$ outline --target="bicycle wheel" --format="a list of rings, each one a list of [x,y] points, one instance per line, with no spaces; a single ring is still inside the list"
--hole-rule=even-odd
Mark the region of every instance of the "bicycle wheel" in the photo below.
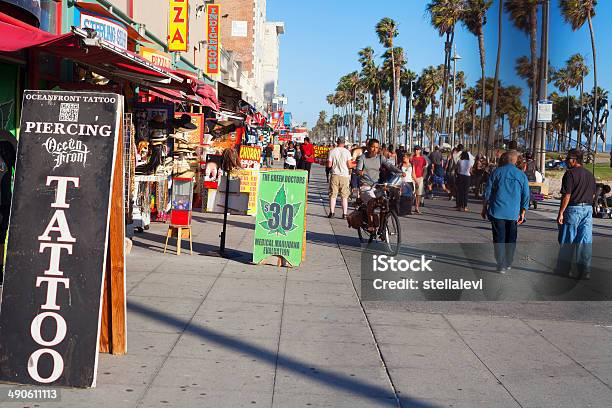
[[[401,243],[401,229],[398,216],[394,212],[390,212],[385,216],[382,232],[382,238],[389,254],[392,255],[396,255],[399,251]]]
[[[356,231],[358,231],[358,235],[361,243],[364,244],[364,243],[368,243],[368,244],[372,242],[374,238],[374,236],[368,232],[365,228],[361,227]]]

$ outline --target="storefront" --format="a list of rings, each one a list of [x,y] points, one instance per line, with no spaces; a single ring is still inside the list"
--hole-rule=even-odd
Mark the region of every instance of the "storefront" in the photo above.
[[[152,210],[153,220],[166,221],[169,209],[168,200],[172,183],[172,176],[180,172],[198,180],[201,166],[206,118],[215,118],[219,105],[214,88],[200,80],[197,73],[172,68],[172,59],[166,54],[153,48],[138,46],[151,43],[128,25],[121,22],[107,10],[95,3],[75,2],[72,15],[75,27],[68,33],[60,35],[47,32],[0,12],[0,28],[4,34],[0,40],[0,119],[3,127],[14,136],[18,136],[19,108],[23,89],[52,89],[56,90],[114,92],[123,95],[125,99],[124,131],[126,136],[125,157],[126,183],[132,187],[126,193],[126,202],[136,202],[134,207],[127,205],[125,209],[128,224],[132,224],[135,218]],[[154,129],[149,127],[161,118],[164,128]],[[151,218],[147,215],[137,226],[144,229]],[[195,200],[199,199],[201,192],[196,190]]]

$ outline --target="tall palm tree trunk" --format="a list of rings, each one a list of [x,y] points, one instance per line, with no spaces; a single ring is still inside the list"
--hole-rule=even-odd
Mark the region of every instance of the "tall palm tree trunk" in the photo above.
[[[471,139],[472,146],[475,144],[476,140],[476,109],[474,106],[474,108],[472,111],[472,127],[471,136],[470,134],[472,141]],[[479,145],[478,148],[478,153],[481,153],[481,149]]]
[[[564,139],[567,138],[567,140],[563,140],[563,143],[559,145],[559,150],[562,150],[563,146],[564,146],[569,143],[571,143],[571,130],[569,125],[570,115],[570,104],[569,89],[569,85],[566,90],[567,106],[567,115],[565,123],[564,135]]]
[[[581,146],[580,145],[582,141],[582,127],[584,116],[584,99],[583,101],[584,93],[584,77],[582,77],[580,87],[580,110],[579,125],[577,139],[577,148]]]
[[[399,78],[396,73],[395,60],[395,51],[392,45],[391,51],[393,86],[393,114],[391,126],[391,130],[389,136],[389,144],[391,144],[396,136],[397,127],[398,107]]]
[[[435,136],[435,102],[433,98],[431,100],[431,120],[430,118],[431,124],[429,143],[432,150],[433,148]]]
[[[451,33],[450,31],[446,33],[445,50],[445,56],[443,77],[442,90],[441,104],[440,108],[441,126],[441,132],[445,133],[446,106],[448,85],[450,73],[450,62],[452,46]]]
[[[490,112],[490,120],[489,129],[487,137],[487,156],[491,158],[492,156],[492,143],[494,139],[496,116],[497,102],[499,90],[499,75],[501,59],[502,39],[502,30],[503,8],[503,0],[500,0],[498,19],[498,37],[497,52],[496,67],[494,81],[493,94]]]
[[[405,120],[405,131],[404,129],[405,137],[405,147],[407,150],[410,145],[409,142],[409,126],[410,116],[409,118],[410,111],[409,107],[410,108],[409,98],[407,95],[406,99]]]
[[[596,51],[594,32],[592,22],[591,14],[589,11],[588,19],[589,29],[591,38],[591,42],[593,59],[593,65],[594,87],[593,96],[594,100],[593,115],[588,141],[590,150],[592,147],[595,130],[595,125],[599,118],[598,109],[598,89],[597,74]],[[597,145],[597,140],[595,136],[595,152]]]
[[[485,95],[486,83],[485,60],[485,51],[484,34],[481,29],[481,31],[478,36],[479,44],[480,57],[481,73],[482,101],[480,116],[480,135],[484,134],[484,128],[485,106]]]
[[[372,139],[376,139],[376,122],[377,112],[378,102],[378,98],[376,95],[372,95],[372,135]]]
[[[537,119],[537,102],[538,94],[537,89],[538,79],[537,42],[537,6],[532,6],[530,12],[530,47],[532,71],[532,92],[531,96],[532,98],[531,103],[532,107],[531,130],[532,148],[534,155],[536,154],[535,149],[536,143],[535,139],[536,135]],[[548,64],[548,61],[544,62]]]

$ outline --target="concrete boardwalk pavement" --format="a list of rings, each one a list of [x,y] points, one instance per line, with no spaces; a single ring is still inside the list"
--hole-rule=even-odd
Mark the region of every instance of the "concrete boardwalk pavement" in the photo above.
[[[314,166],[308,200],[307,259],[300,267],[292,269],[250,264],[255,219],[230,215],[227,246],[233,257],[229,259],[208,256],[218,248],[222,217],[218,215],[193,213],[194,254],[175,255],[172,250],[163,255],[166,226],[154,223],[149,231],[137,235],[128,262],[128,354],[122,357],[100,354],[97,388],[86,390],[61,389],[61,402],[28,404],[0,402],[1,407],[31,406],[48,407],[317,407],[457,407],[611,407],[612,395],[612,330],[610,324],[586,317],[569,322],[558,315],[554,304],[531,308],[528,317],[523,310],[503,316],[510,306],[498,310],[484,302],[462,307],[458,301],[439,305],[435,302],[408,303],[362,302],[359,298],[359,243],[344,221],[326,219],[324,176],[320,166]],[[609,303],[594,308],[609,317]],[[589,307],[579,303],[574,307],[588,315]],[[405,219],[405,228],[412,228],[413,219]],[[1,384],[3,393],[9,386]]]

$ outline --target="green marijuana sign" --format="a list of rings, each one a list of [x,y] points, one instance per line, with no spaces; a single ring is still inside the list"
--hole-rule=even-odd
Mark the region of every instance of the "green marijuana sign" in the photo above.
[[[257,200],[258,204],[255,233],[253,257],[253,262],[258,263],[271,256],[283,257],[292,267],[300,264],[304,254],[305,208],[307,185],[307,172],[291,170],[272,171],[261,171],[260,176]]]
[[[269,203],[262,199],[260,199],[260,208],[263,212],[264,216],[266,220],[260,223],[261,227],[269,231],[269,235],[276,233],[285,236],[291,231],[299,227],[294,223],[294,219],[299,210],[301,204],[300,202],[292,204],[288,203],[285,190],[285,185],[283,184],[276,194],[273,202]]]

